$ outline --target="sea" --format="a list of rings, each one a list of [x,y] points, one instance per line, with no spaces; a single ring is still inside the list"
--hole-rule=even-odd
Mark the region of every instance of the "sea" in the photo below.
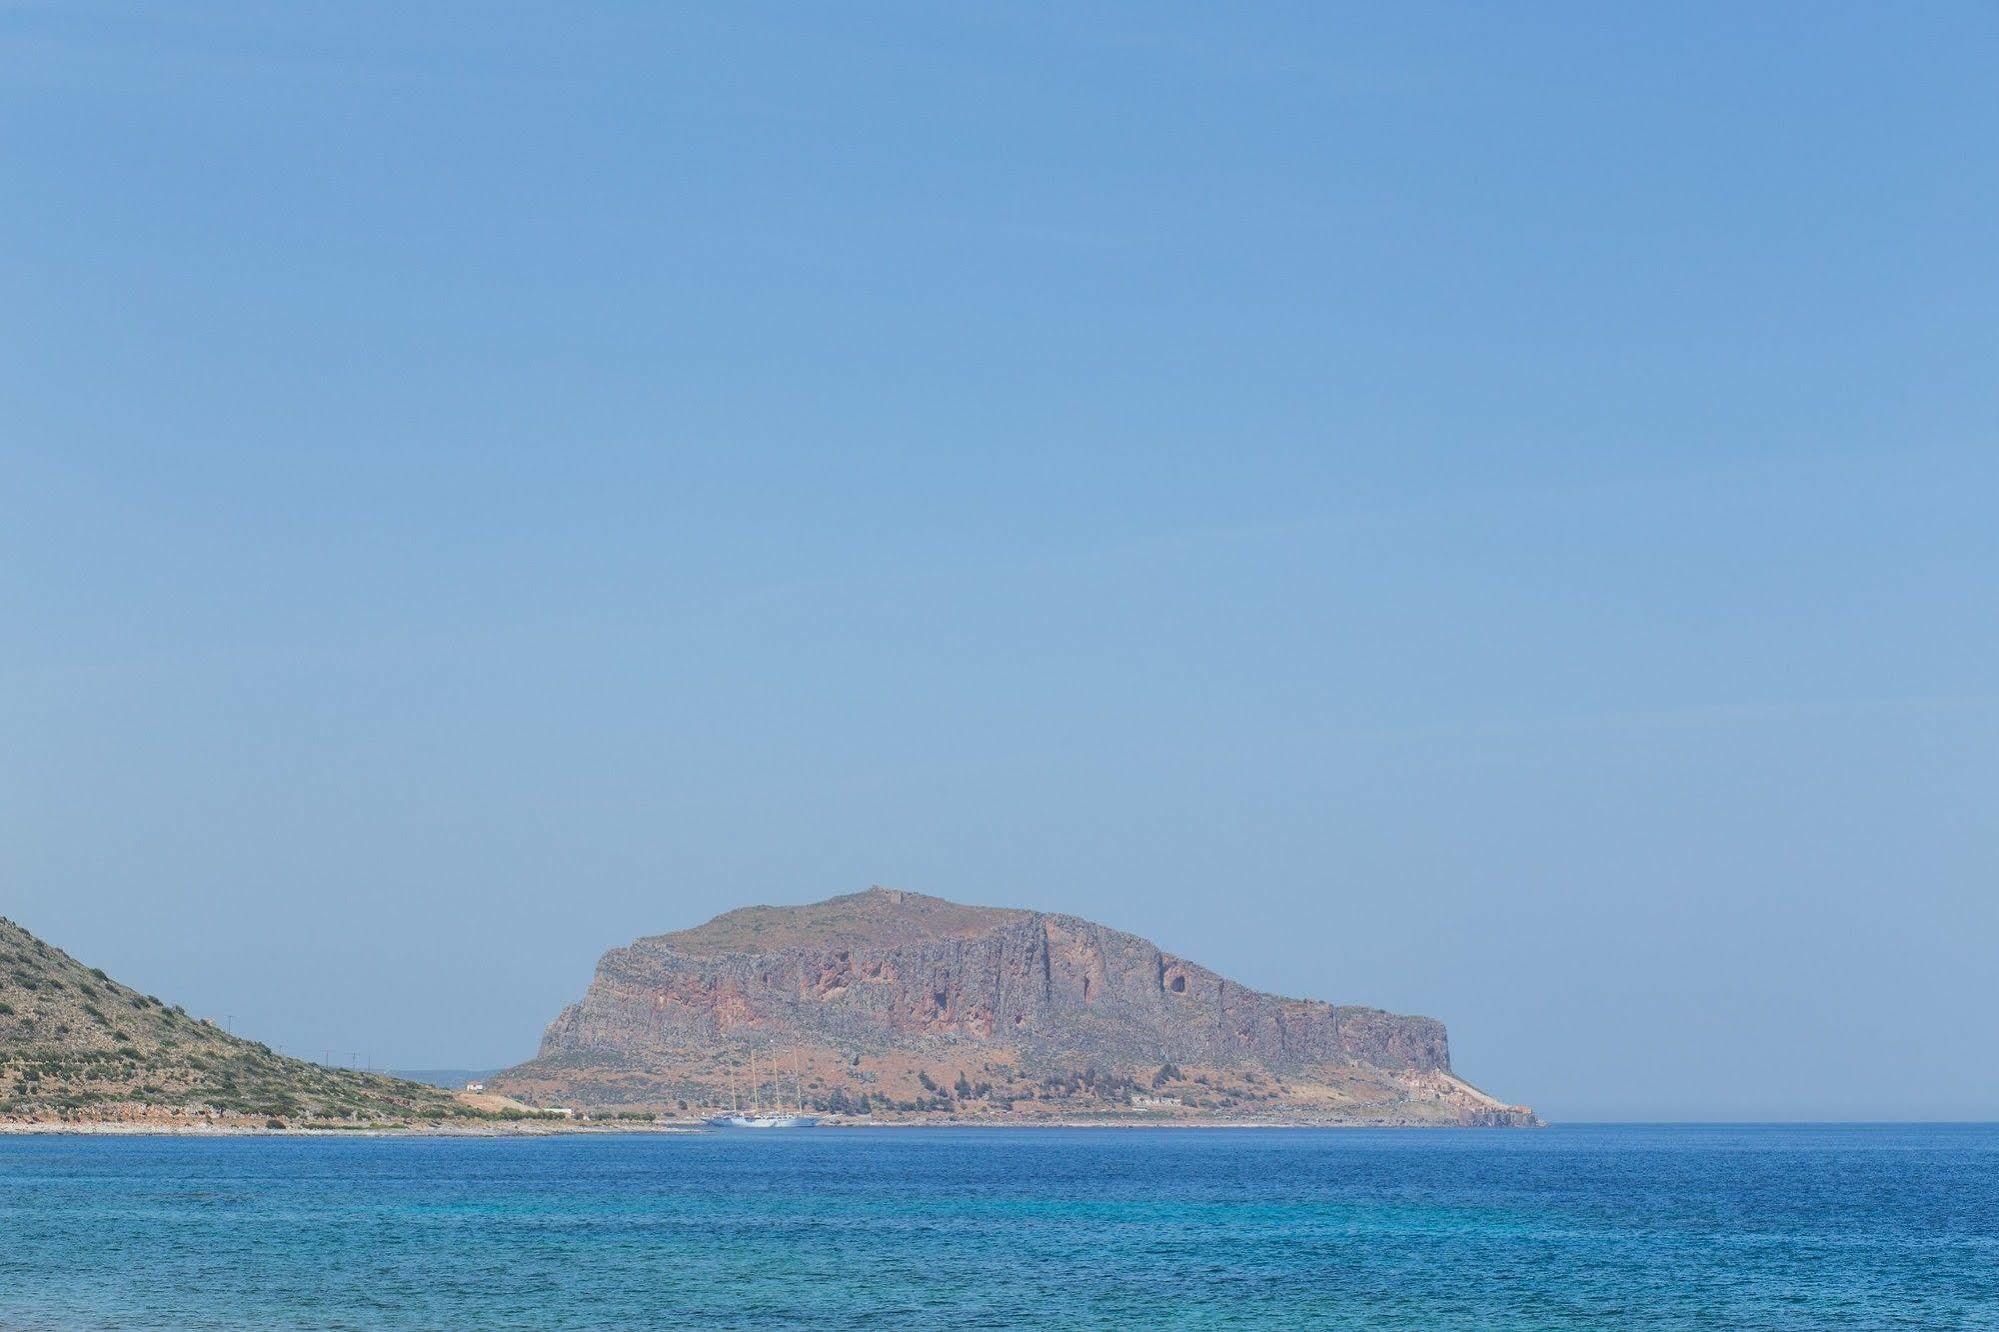
[[[165,1137],[0,1137],[0,1327],[12,1329],[898,1328],[1999,1329],[1999,1126],[1575,1126],[1539,1130],[861,1129],[489,1138]]]

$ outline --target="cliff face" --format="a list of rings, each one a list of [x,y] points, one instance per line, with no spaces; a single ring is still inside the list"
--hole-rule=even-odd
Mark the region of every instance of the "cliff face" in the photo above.
[[[1094,1100],[1213,1101],[1209,1109],[1244,1109],[1243,1092],[1263,1112],[1280,1084],[1384,1090],[1366,1102],[1376,1110],[1433,1091],[1447,1100],[1417,1117],[1451,1119],[1513,1111],[1451,1077],[1445,1028],[1431,1019],[1270,995],[1246,988],[1136,936],[1069,915],[964,906],[925,896],[878,888],[808,906],[734,911],[696,929],[644,939],[605,955],[582,1001],[564,1010],[548,1028],[537,1059],[502,1077],[511,1088],[604,1103],[644,1100],[646,1092],[711,1102],[751,1048],[800,1060],[796,1094],[805,1099],[804,1064],[810,1064],[822,1104],[876,1091],[889,1106],[961,1112],[1064,1100],[1069,1080],[1085,1076],[1114,1085]],[[1211,1094],[1169,1095],[1170,1075],[1194,1071]],[[955,1093],[957,1082],[996,1089],[971,1099]],[[940,1077],[955,1090],[942,1108]]]

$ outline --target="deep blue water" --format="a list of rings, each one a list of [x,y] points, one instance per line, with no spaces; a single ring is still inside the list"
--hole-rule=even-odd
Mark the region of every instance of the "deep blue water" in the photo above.
[[[1533,1131],[825,1130],[784,1134],[466,1139],[0,1138],[0,1326],[12,1328],[858,1327],[1145,1327],[1529,1329],[1999,1328],[1999,1126],[1688,1127],[1582,1126]]]

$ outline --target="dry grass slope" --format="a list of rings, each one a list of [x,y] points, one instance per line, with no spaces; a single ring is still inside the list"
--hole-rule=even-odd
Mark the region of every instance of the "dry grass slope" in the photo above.
[[[732,910],[692,929],[652,937],[642,942],[664,945],[689,956],[768,955],[804,946],[819,947],[971,938],[1033,914],[1019,909],[973,906],[877,886],[867,892],[850,894],[811,904],[784,907],[752,906]]]
[[[481,1117],[441,1090],[372,1073],[330,1068],[280,1055],[261,1044],[230,1035],[210,1023],[112,980],[0,917],[0,1121],[129,1122],[217,1121],[227,1123],[341,1126],[400,1125]]]

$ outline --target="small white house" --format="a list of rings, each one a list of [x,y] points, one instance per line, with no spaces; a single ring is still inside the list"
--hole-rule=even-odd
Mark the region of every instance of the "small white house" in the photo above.
[[[464,1090],[468,1092],[472,1092],[476,1093],[485,1091],[485,1085],[483,1082],[474,1080],[465,1084]]]
[[[1147,1110],[1160,1110],[1182,1106],[1182,1098],[1175,1096],[1155,1096],[1140,1094],[1133,1094],[1130,1101],[1134,1107]]]

